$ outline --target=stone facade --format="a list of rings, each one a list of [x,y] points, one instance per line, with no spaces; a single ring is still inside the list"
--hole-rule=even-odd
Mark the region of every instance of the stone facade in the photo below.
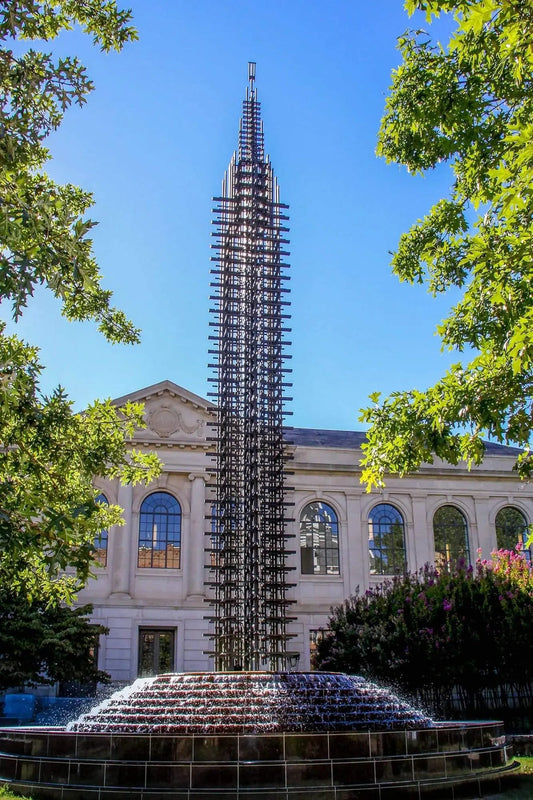
[[[290,467],[292,488],[286,499],[291,502],[294,534],[289,582],[295,584],[288,595],[294,600],[291,649],[299,654],[298,669],[310,669],[310,650],[315,632],[327,623],[330,608],[352,594],[384,579],[393,557],[412,571],[435,560],[434,515],[440,508],[452,509],[464,523],[467,558],[474,562],[478,553],[487,558],[496,546],[496,515],[504,508],[516,509],[527,524],[533,522],[533,485],[517,479],[512,469],[517,454],[513,449],[489,444],[483,465],[469,470],[439,462],[423,466],[417,474],[402,479],[390,478],[384,491],[366,493],[360,482],[361,433],[351,432],[295,429],[286,435],[295,454]],[[213,666],[204,652],[208,647],[204,580],[208,579],[206,543],[210,459],[209,424],[215,416],[212,404],[167,380],[117,400],[119,405],[128,399],[145,403],[147,428],[137,433],[134,447],[155,449],[164,464],[160,478],[149,486],[119,486],[117,482],[96,481],[107,502],[120,504],[124,510],[125,525],[111,529],[100,551],[106,562],[79,596],[79,602],[94,604],[94,621],[106,625],[111,633],[100,642],[99,666],[110,673],[114,682],[130,683],[141,672],[150,673],[150,659],[155,659],[155,666],[176,671],[204,671]],[[395,552],[374,550],[373,559],[369,559],[369,520],[377,509],[393,510],[400,522],[395,529]],[[146,498],[160,492],[176,506],[159,518],[147,511]],[[139,526],[141,518],[151,523],[152,538],[139,557]],[[165,543],[161,522],[173,518],[175,525]],[[172,547],[171,567],[161,567],[164,549]],[[150,552],[157,555],[150,567],[142,566]],[[373,529],[379,537],[378,519]]]

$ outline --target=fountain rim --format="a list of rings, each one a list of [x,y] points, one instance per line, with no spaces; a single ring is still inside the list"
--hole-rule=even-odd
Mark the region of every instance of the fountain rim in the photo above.
[[[281,670],[246,670],[213,670],[177,672],[164,672],[149,676],[139,676],[134,680],[144,679],[148,679],[170,675],[188,676],[221,675],[232,675],[236,676],[243,675],[311,675],[315,676],[338,675],[360,678],[369,682],[374,682],[370,679],[366,679],[362,676],[357,674],[340,671],[300,670],[293,669]]]
[[[195,732],[191,733],[177,733],[144,731],[140,732],[129,731],[119,732],[89,731],[77,731],[67,730],[66,726],[27,725],[21,726],[0,726],[0,734],[11,733],[27,733],[66,734],[70,736],[105,736],[109,737],[126,736],[174,737],[178,738],[187,737],[198,737],[203,738],[218,737],[243,737],[304,736],[321,736],[387,734],[407,733],[411,734],[422,733],[437,729],[451,729],[477,727],[485,727],[505,724],[501,719],[484,720],[451,720],[433,721],[433,725],[429,728],[420,728],[374,729],[314,731],[276,731],[251,733],[247,732],[239,733],[224,732],[208,733]]]

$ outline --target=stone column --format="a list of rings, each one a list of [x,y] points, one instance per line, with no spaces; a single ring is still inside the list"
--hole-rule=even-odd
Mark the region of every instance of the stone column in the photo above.
[[[353,595],[358,587],[365,587],[368,583],[368,559],[366,543],[361,551],[361,543],[362,538],[361,527],[361,493],[347,495],[346,511],[347,527],[346,532],[341,530],[341,536],[346,537],[346,549],[347,557],[344,564],[343,573],[346,598]]]
[[[119,486],[118,503],[123,509],[124,513],[125,525],[115,527],[113,538],[113,543],[111,581],[111,593],[130,595],[130,556],[131,548],[135,546],[136,538],[136,533],[133,529],[132,510],[133,489],[131,484]]]
[[[475,562],[478,556],[477,547],[481,550],[481,558],[486,559],[490,558],[490,554],[496,548],[496,541],[494,528],[489,524],[489,505],[485,497],[475,497],[475,522],[470,533],[470,545],[472,562]]]
[[[412,541],[414,561],[409,564],[409,571],[413,572],[428,563],[434,564],[435,555],[433,541],[433,532],[432,525],[428,526],[427,513],[427,495],[413,495],[412,500],[413,530],[413,536]]]
[[[190,540],[188,544],[189,560],[188,589],[187,596],[203,596],[205,592],[204,584],[205,558],[205,516],[206,512],[205,497],[205,484],[207,475],[192,473],[188,477],[192,484],[191,489],[190,514]]]

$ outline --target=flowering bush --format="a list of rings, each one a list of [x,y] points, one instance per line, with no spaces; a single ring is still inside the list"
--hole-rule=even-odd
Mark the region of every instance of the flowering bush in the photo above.
[[[448,713],[453,697],[465,709],[482,709],[492,697],[491,707],[505,702],[508,695],[530,698],[533,682],[533,574],[531,565],[520,552],[496,551],[490,561],[478,559],[474,567],[460,564],[453,571],[443,571],[427,566],[415,574],[399,576],[351,598],[334,610],[327,629],[317,648],[314,666],[324,670],[338,670],[359,674],[388,683],[407,693],[437,713]]]

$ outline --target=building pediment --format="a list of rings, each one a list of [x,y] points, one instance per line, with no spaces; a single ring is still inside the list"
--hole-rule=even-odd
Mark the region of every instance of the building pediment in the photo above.
[[[138,430],[134,436],[135,440],[157,444],[165,443],[170,444],[198,443],[206,440],[208,423],[212,421],[215,413],[215,408],[210,402],[170,381],[166,380],[115,399],[113,404],[120,406],[128,402],[142,402],[145,408],[144,415],[146,428]]]

